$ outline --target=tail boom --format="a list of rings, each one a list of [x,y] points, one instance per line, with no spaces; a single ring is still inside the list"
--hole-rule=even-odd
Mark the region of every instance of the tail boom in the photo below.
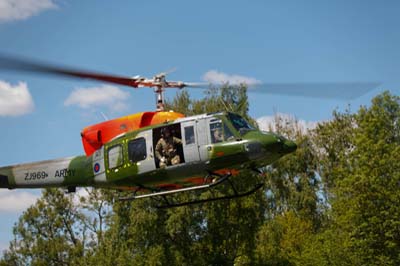
[[[93,178],[93,172],[91,172],[91,161],[90,157],[82,156],[76,156],[78,157],[73,157],[30,163],[16,165],[3,167],[0,168],[0,188],[6,188],[10,189],[17,188],[32,188],[55,187],[74,185],[79,185],[86,186]]]

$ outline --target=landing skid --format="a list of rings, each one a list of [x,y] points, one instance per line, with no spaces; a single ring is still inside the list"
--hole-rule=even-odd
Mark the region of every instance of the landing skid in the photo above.
[[[221,200],[225,200],[243,197],[252,194],[258,190],[265,184],[259,183],[253,188],[247,192],[239,193],[232,183],[229,179],[232,175],[229,173],[224,175],[220,175],[216,173],[210,173],[206,178],[206,180],[211,177],[214,177],[213,180],[216,180],[211,183],[203,185],[184,188],[172,190],[157,192],[141,195],[136,195],[125,197],[118,198],[122,201],[127,201],[139,199],[144,198],[162,197],[166,203],[165,205],[157,206],[157,208],[162,209],[176,207],[186,206],[195,204],[199,204]],[[168,200],[166,196],[169,195],[183,192],[209,189],[217,186],[221,184],[226,181],[227,181],[235,192],[231,195],[224,196],[213,198],[197,200],[190,201],[178,203],[172,203]]]
[[[209,184],[184,188],[159,192],[155,192],[147,194],[141,195],[135,195],[126,197],[122,197],[118,200],[125,201],[126,201],[149,197],[162,196],[179,193],[182,192],[190,191],[208,189],[206,188],[211,188],[220,184],[228,179],[230,175],[225,175],[218,179],[214,182]]]
[[[219,197],[207,199],[190,201],[181,203],[173,203],[167,202],[167,205],[157,206],[157,208],[162,209],[177,207],[185,206],[190,205],[199,204],[216,201],[221,200],[226,200],[231,199],[238,198],[250,195],[252,194],[261,188],[264,184],[260,183],[259,183],[252,189],[246,192],[242,193],[236,193],[236,192],[232,195]]]

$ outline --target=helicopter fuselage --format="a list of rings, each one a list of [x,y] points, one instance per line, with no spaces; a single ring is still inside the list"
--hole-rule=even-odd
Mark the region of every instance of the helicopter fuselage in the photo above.
[[[174,121],[146,127],[124,133],[103,145],[90,156],[83,155],[74,157],[9,166],[0,168],[0,187],[12,189],[17,188],[33,188],[56,187],[74,188],[87,186],[130,190],[145,189],[173,189],[201,184],[208,173],[233,174],[248,168],[255,169],[270,164],[284,155],[295,151],[297,144],[274,133],[261,131],[253,128],[240,116],[232,113],[223,112],[180,118]]]

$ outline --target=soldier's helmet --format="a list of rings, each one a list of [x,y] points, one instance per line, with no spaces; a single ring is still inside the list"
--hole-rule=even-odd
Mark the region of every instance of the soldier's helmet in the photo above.
[[[169,128],[167,127],[165,127],[161,129],[161,133],[163,137],[167,135],[171,135],[171,132]]]

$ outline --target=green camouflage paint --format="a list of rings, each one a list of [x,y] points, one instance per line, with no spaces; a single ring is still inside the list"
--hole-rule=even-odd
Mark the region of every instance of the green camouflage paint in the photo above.
[[[135,187],[139,185],[145,187],[151,187],[172,184],[184,184],[185,180],[192,177],[203,177],[207,175],[207,171],[215,171],[226,168],[239,170],[245,168],[251,168],[265,166],[296,149],[296,144],[276,134],[264,132],[257,130],[249,130],[245,132],[238,132],[230,122],[226,113],[205,115],[180,119],[173,122],[148,127],[122,135],[104,145],[98,152],[96,156],[100,156],[103,169],[98,173],[101,164],[97,165],[93,157],[96,153],[90,156],[80,156],[4,167],[0,168],[0,187],[7,188],[31,188],[88,186],[113,188],[120,187]],[[205,148],[207,152],[206,159],[191,162],[187,162],[165,168],[166,169],[151,167],[155,162],[153,151],[154,145],[152,131],[170,125],[183,123],[191,119],[207,119],[211,121],[217,119],[222,121],[233,134],[232,138],[228,141],[213,144],[208,143],[198,148]],[[147,156],[142,161],[134,162],[129,161],[128,146],[129,141],[140,137],[146,139]],[[108,151],[119,144],[122,149],[122,157],[113,162],[118,166],[110,170]]]

